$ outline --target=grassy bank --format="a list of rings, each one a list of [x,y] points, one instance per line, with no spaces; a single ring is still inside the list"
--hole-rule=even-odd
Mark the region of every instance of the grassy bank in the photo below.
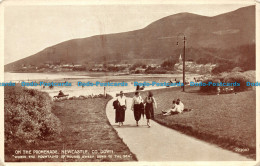
[[[77,100],[68,100],[60,102],[56,102],[54,106],[53,112],[61,121],[63,128],[61,134],[61,138],[63,138],[60,143],[60,146],[57,146],[56,149],[63,149],[61,148],[70,149],[86,149],[91,151],[94,150],[111,150],[114,152],[108,154],[117,155],[129,155],[132,157],[122,158],[115,158],[113,155],[113,158],[99,159],[96,158],[92,159],[83,159],[71,160],[74,161],[130,161],[134,161],[136,160],[135,156],[131,153],[129,149],[118,136],[116,132],[111,125],[110,125],[106,116],[105,110],[106,104],[110,99],[98,98],[93,99]]]
[[[170,88],[151,91],[153,92],[158,104],[158,108],[155,112],[155,121],[161,124],[179,131],[186,134],[217,145],[221,147],[249,157],[255,159],[256,151],[256,94],[255,90],[242,92],[236,94],[210,95],[199,93],[199,88],[187,87],[185,92],[181,92],[181,88]],[[186,108],[194,109],[190,112],[186,112],[182,114],[167,116],[162,116],[161,110],[165,110],[171,107],[172,100],[180,97]],[[145,97],[146,92],[141,92],[142,97]],[[133,93],[127,95],[128,97],[132,97]]]
[[[106,104],[111,98],[94,98],[92,99],[86,99],[82,100],[76,99],[57,102],[52,103],[51,112],[59,119],[60,125],[60,131],[56,136],[51,139],[43,139],[37,138],[34,143],[27,144],[17,141],[9,142],[5,144],[5,162],[18,162],[22,161],[33,162],[40,162],[44,161],[59,162],[64,161],[73,162],[71,161],[87,162],[112,161],[110,162],[129,161],[137,161],[135,155],[131,153],[129,149],[118,136],[116,132],[109,123],[105,111]],[[55,155],[44,158],[39,157],[39,155],[25,155],[23,150],[57,150],[60,155],[62,150],[83,150],[87,153],[81,154],[67,154],[63,159],[58,154],[59,158],[55,158]],[[16,158],[13,156],[27,156],[27,158]],[[16,150],[22,150],[22,154],[16,154]],[[34,156],[37,158],[29,158],[29,156]],[[46,156],[45,154],[40,156]]]

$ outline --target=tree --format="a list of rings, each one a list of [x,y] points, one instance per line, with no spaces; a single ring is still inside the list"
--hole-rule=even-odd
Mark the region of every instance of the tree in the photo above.
[[[163,68],[173,70],[176,63],[176,61],[172,59],[169,59],[165,61],[161,64],[161,68],[162,66]]]
[[[235,67],[236,67],[234,63],[229,62],[225,62],[227,63],[220,64],[212,70],[213,75],[214,74],[218,74],[224,72],[229,72]]]
[[[134,70],[138,67],[140,67],[147,66],[141,62],[137,62],[131,66],[130,69],[130,70]]]

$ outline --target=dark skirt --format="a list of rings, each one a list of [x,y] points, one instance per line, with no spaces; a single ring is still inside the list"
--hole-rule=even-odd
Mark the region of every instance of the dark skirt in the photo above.
[[[125,120],[125,108],[127,107],[123,106],[118,106],[118,109],[116,109],[115,115],[116,113],[115,118],[115,123],[122,122],[126,121]]]
[[[139,121],[141,119],[142,109],[141,110],[140,104],[135,104],[134,107],[134,117],[136,121]]]
[[[154,112],[153,103],[147,103],[145,107],[145,114],[147,119],[154,119]]]

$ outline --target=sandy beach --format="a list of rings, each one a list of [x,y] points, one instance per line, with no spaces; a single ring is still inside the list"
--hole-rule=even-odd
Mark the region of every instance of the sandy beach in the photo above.
[[[104,94],[105,93],[112,95],[112,96],[121,91],[127,92],[131,92],[136,90],[136,86],[133,85],[135,81],[140,83],[147,82],[151,82],[153,81],[161,83],[166,82],[177,80],[182,81],[182,74],[157,74],[145,75],[141,74],[129,75],[117,75],[117,73],[105,75],[107,73],[103,73],[99,75],[96,75],[100,73],[94,73],[86,75],[83,73],[77,72],[75,73],[5,73],[5,81],[8,82],[10,81],[18,83],[25,82],[35,82],[39,83],[41,81],[48,83],[53,82],[70,82],[72,86],[58,86],[51,89],[49,87],[37,86],[26,86],[29,88],[38,89],[38,90],[46,92],[52,97],[58,94],[61,89],[65,94],[68,94],[70,98],[74,96],[76,97],[80,96]],[[78,85],[78,81],[85,83],[90,82],[94,83],[98,81],[103,83],[108,82],[117,83],[126,82],[128,86],[87,86],[83,87]],[[165,88],[165,86],[148,86],[144,88],[147,90],[158,89]],[[187,74],[187,80],[191,80],[195,77],[201,77],[197,74]]]

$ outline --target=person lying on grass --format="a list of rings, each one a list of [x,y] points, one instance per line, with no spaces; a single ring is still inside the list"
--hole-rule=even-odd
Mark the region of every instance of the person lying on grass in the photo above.
[[[169,115],[182,113],[184,109],[184,105],[180,100],[180,99],[175,100],[177,101],[173,100],[173,104],[172,108],[167,111],[162,111],[163,115]]]

